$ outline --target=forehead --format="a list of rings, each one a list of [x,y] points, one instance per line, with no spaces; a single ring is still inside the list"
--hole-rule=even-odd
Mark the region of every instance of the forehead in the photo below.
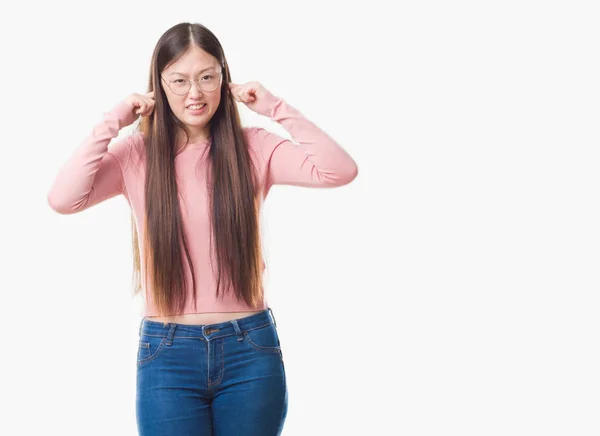
[[[218,70],[219,64],[216,58],[204,50],[194,46],[186,51],[181,57],[164,69],[163,73],[168,74],[173,74],[177,73],[187,75],[197,74],[206,69],[213,68]]]

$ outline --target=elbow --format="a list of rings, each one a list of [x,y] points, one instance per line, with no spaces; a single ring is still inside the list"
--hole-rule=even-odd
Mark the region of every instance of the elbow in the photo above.
[[[351,169],[348,175],[347,179],[347,183],[349,183],[351,182],[357,177],[358,173],[358,167],[356,163],[354,161]]]
[[[337,180],[336,186],[342,186],[346,185],[350,183],[357,177],[358,173],[358,168],[357,164],[353,161],[346,166],[344,170],[339,172]]]
[[[62,215],[66,215],[74,213],[73,209],[67,206],[62,202],[54,195],[52,191],[47,194],[47,202],[51,209],[58,213]]]

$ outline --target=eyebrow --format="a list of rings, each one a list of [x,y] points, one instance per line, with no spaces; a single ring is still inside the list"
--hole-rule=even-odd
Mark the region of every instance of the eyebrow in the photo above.
[[[212,70],[210,69],[216,70],[217,67],[212,66],[210,67],[204,68],[204,69],[198,72],[198,74],[199,74],[208,70]],[[172,75],[176,75],[174,74],[181,75],[185,75],[185,74],[177,72],[173,72],[168,74],[169,76]]]

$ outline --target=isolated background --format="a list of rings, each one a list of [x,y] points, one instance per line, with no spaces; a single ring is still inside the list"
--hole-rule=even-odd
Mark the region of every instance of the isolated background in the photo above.
[[[520,1],[325,2],[107,1],[94,3],[38,2],[3,5],[0,16],[2,110],[1,235],[2,276],[1,309],[0,433],[7,435],[59,434],[72,435],[135,435],[135,380],[140,301],[131,296],[131,236],[129,207],[120,196],[79,214],[64,217],[51,210],[45,197],[58,170],[107,111],[132,92],[145,92],[152,49],[163,31],[182,20],[205,23],[221,39],[236,83],[258,80],[334,137],[357,161],[360,175],[349,185],[331,190],[274,186],[265,204],[267,292],[279,326],[288,378],[290,404],[284,435],[597,435],[600,431],[598,312],[600,276],[599,65],[600,18],[593,1]],[[240,106],[244,124],[264,126],[284,135],[280,126]]]

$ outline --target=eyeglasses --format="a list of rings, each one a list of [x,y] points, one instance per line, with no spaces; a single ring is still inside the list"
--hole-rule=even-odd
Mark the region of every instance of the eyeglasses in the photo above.
[[[222,71],[218,72],[212,72],[206,73],[197,79],[189,79],[177,78],[168,81],[161,77],[162,80],[166,82],[169,89],[175,94],[180,96],[185,95],[190,91],[192,82],[197,81],[199,89],[204,92],[212,92],[220,86],[222,75]]]

